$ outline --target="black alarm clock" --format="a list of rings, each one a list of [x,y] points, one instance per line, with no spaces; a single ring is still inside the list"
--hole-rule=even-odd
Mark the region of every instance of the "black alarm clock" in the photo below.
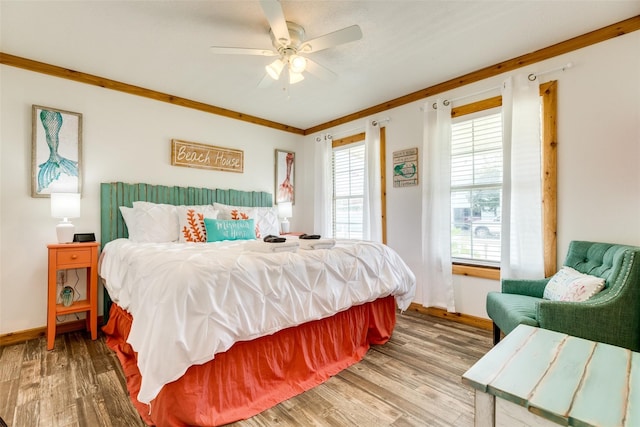
[[[96,241],[94,233],[76,233],[73,238],[73,242],[80,242],[78,243],[85,242],[94,242]]]

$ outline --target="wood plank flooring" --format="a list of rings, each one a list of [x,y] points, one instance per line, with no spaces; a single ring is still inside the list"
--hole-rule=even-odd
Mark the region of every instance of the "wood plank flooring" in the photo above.
[[[442,426],[473,427],[473,391],[461,383],[461,375],[492,347],[491,332],[415,312],[407,312],[399,316],[392,339],[385,345],[372,347],[363,360],[317,387],[280,404],[250,419],[234,423],[233,427],[292,426]],[[92,342],[86,333],[76,332],[57,336],[54,351],[46,351],[46,338],[41,338],[0,348],[0,416],[9,427],[98,426],[129,427],[144,426],[127,395],[124,376],[116,356],[106,346],[102,337]]]

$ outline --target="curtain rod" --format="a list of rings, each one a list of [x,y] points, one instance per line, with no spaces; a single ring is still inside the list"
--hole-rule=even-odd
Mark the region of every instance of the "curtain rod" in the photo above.
[[[391,118],[387,117],[377,120],[372,120],[371,123],[374,126],[381,126],[391,121]],[[315,137],[315,142],[320,142],[324,140],[332,140],[334,135],[326,133],[328,134],[322,134]],[[359,127],[360,128],[354,128],[337,132],[339,134],[349,134],[355,132],[361,132],[363,128]]]
[[[322,142],[323,140],[325,141],[334,139],[332,138],[334,137],[330,134],[325,134],[322,134],[315,137],[315,142]]]
[[[538,73],[532,73],[528,75],[528,80],[532,81],[536,80],[538,76],[540,76],[554,72],[559,71],[564,71],[573,67],[573,64],[574,63],[570,62],[560,67]]]
[[[388,117],[378,120],[374,120],[371,122],[373,126],[379,126],[377,125],[383,126],[381,125],[389,122],[392,120]]]
[[[573,63],[569,62],[563,66],[537,73],[530,73],[527,77],[529,81],[534,81],[540,76],[544,75],[558,71],[564,71],[573,67]],[[450,99],[444,99],[443,104],[447,106],[451,103],[459,100],[471,97],[478,95],[498,89],[501,87],[492,87],[484,90],[467,95],[455,98]],[[433,103],[432,106],[433,109],[437,109],[437,103]],[[423,110],[423,108],[420,109]]]
[[[455,98],[450,99],[445,99],[443,100],[443,104],[447,106],[451,103],[457,101],[489,92],[500,89],[500,85],[496,87],[491,87],[487,89],[476,92],[466,95]],[[437,103],[433,102],[432,107],[433,109],[437,109]],[[425,111],[423,107],[421,107],[421,111]]]

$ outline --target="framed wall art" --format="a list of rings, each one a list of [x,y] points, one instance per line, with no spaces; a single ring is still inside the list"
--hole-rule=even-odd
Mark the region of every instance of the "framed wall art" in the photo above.
[[[82,114],[42,106],[32,105],[32,197],[50,197],[51,192],[58,192],[81,193]]]
[[[393,152],[393,187],[406,187],[418,185],[418,147]]]
[[[295,153],[290,151],[281,150],[275,149],[275,197],[276,203],[283,202],[288,202],[295,203]]]
[[[171,139],[171,165],[224,171],[243,173],[244,167],[244,152],[240,150],[209,145],[175,139]]]

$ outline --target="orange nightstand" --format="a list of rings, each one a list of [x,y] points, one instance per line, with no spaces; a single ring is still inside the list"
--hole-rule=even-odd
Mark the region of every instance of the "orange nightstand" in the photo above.
[[[81,312],[86,312],[86,328],[91,331],[91,337],[94,341],[97,337],[98,283],[97,277],[98,253],[99,242],[83,243],[53,244],[48,245],[48,296],[47,319],[47,350],[53,349],[56,332],[56,316]],[[86,268],[86,300],[74,301],[69,307],[57,303],[57,270]]]

